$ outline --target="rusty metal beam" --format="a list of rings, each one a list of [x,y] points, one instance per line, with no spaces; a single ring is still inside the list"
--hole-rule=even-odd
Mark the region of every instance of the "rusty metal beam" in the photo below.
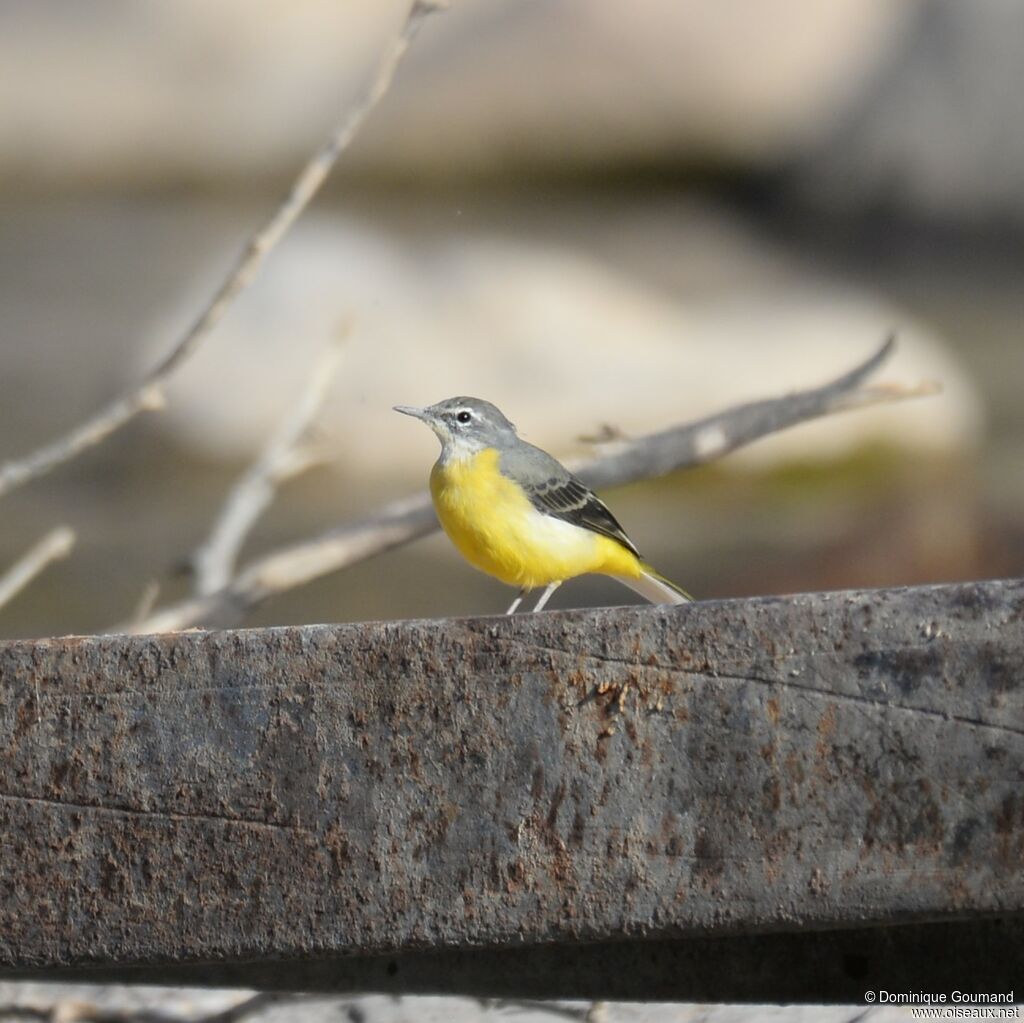
[[[1024,963],[1024,581],[460,620],[399,622],[134,637],[77,637],[0,645],[0,973],[285,987],[673,998],[849,999],[890,977],[917,985],[1013,982]]]

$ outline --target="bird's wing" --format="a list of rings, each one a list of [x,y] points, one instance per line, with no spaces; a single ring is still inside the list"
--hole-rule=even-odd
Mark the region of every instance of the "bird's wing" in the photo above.
[[[613,515],[596,494],[552,457],[542,450],[522,442],[513,450],[502,454],[501,471],[521,485],[535,508],[543,513],[611,538],[640,558],[640,553]]]

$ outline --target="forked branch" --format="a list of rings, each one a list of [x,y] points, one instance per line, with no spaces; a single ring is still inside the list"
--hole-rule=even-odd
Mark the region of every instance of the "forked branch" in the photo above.
[[[211,531],[192,559],[196,595],[204,596],[215,592],[230,583],[243,544],[257,521],[271,503],[279,485],[324,461],[324,452],[316,450],[308,441],[309,430],[325,399],[340,363],[346,329],[333,339],[318,360],[298,400],[281,422],[259,456],[243,474],[231,490]]]

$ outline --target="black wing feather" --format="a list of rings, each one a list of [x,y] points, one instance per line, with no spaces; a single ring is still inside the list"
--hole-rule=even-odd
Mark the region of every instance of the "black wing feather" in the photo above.
[[[525,484],[525,489],[534,507],[541,512],[590,530],[613,539],[639,558],[640,554],[619,523],[600,499],[576,477],[568,474],[561,478],[553,477],[538,483]]]

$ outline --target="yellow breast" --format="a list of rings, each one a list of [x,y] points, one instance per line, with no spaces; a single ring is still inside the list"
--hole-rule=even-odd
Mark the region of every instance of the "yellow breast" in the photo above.
[[[500,473],[498,450],[490,448],[468,458],[434,465],[430,480],[433,502],[443,529],[464,557],[477,568],[511,585],[532,588],[591,572],[637,577],[640,565],[634,555],[612,539],[537,511],[520,486]]]

